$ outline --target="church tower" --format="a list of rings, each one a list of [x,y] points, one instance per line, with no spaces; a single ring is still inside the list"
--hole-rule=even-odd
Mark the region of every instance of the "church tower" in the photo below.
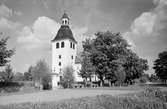
[[[70,28],[69,23],[70,20],[66,12],[65,14],[65,11],[61,19],[61,26],[57,33],[57,34],[53,40],[51,41],[52,43],[52,86],[53,88],[57,88],[58,86],[58,84],[62,77],[63,69],[67,67],[68,66],[74,66],[75,62],[76,55],[77,49],[77,41],[74,39],[73,34]]]

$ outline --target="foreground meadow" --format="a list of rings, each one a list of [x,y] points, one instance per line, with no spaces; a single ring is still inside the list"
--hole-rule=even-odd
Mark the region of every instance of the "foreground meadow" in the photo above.
[[[0,109],[167,109],[166,100],[167,102],[167,94],[164,90],[163,93],[160,89],[149,87],[150,88],[142,87],[117,87],[113,88],[99,88],[93,89],[95,88],[75,89],[62,89],[51,91],[47,91],[31,93],[19,94],[10,95],[6,95],[0,96]],[[162,90],[166,89],[167,88],[163,88]]]
[[[104,94],[91,97],[74,98],[57,101],[47,102],[25,103],[15,104],[4,105],[0,106],[0,109],[167,109],[166,100],[167,102],[167,97],[166,92],[162,92],[158,89],[148,88],[150,89],[147,89],[143,92],[138,93],[136,94],[132,94],[124,96],[113,96],[108,94]],[[46,97],[45,99],[47,99]]]

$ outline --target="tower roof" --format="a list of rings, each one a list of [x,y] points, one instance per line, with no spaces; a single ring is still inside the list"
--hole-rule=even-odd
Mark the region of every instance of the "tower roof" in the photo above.
[[[53,42],[58,40],[69,39],[76,43],[78,42],[74,39],[73,34],[69,26],[70,25],[64,25],[64,24],[63,22],[59,30],[58,31],[56,37],[51,41]],[[66,18],[69,19],[68,15],[64,12],[63,16],[62,17],[62,18]],[[62,21],[64,22],[63,19]],[[69,23],[69,22],[68,21],[68,23]]]
[[[66,12],[65,11],[61,19],[65,18],[69,19],[69,18]]]
[[[51,41],[53,42],[59,40],[65,39],[69,39],[75,42],[76,43],[78,42],[74,39],[73,34],[69,26],[63,25],[62,25],[58,31],[56,37]]]

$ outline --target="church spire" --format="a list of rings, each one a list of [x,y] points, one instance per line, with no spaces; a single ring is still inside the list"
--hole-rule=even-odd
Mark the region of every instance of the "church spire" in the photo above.
[[[64,13],[62,17],[61,16],[62,24],[62,25],[69,26],[69,20],[70,20],[65,10]]]

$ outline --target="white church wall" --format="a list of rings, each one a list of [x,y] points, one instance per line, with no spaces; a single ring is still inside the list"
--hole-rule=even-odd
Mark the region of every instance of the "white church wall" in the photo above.
[[[60,81],[60,77],[59,79],[58,75],[52,75],[52,85],[53,89],[56,89],[58,86],[58,82]]]
[[[58,84],[57,84],[60,80],[60,76],[62,76],[64,68],[66,68],[68,66],[74,66],[75,62],[76,54],[77,47],[75,43],[75,49],[73,49],[73,46],[71,49],[70,45],[71,41],[74,45],[74,42],[68,39],[63,39],[65,40],[61,40],[53,42],[52,43],[52,73],[57,74],[58,74],[58,76],[54,75],[52,77],[52,86],[54,90],[56,86],[57,88],[58,86]],[[64,42],[64,46],[62,49],[61,45],[61,42]],[[59,48],[56,48],[56,43],[59,43]],[[61,55],[61,58],[59,58],[59,55]],[[59,65],[59,62],[61,62],[61,65]],[[72,58],[73,56],[73,60]]]
[[[65,40],[62,40],[53,42],[52,45],[52,72],[57,73],[59,73],[61,68],[62,71],[64,67],[65,69],[65,67],[73,65],[75,61],[76,56],[76,47],[75,48],[75,49],[71,48],[70,47],[70,42],[72,42],[68,39]],[[65,47],[63,48],[61,48],[61,44],[59,44],[59,48],[56,48],[56,43],[59,42],[59,43],[63,42],[64,41],[65,45]],[[59,55],[61,55],[61,57],[59,60]],[[59,62],[61,62],[61,65],[59,65]],[[73,55],[73,60],[72,58]],[[75,47],[76,45],[75,43]]]

